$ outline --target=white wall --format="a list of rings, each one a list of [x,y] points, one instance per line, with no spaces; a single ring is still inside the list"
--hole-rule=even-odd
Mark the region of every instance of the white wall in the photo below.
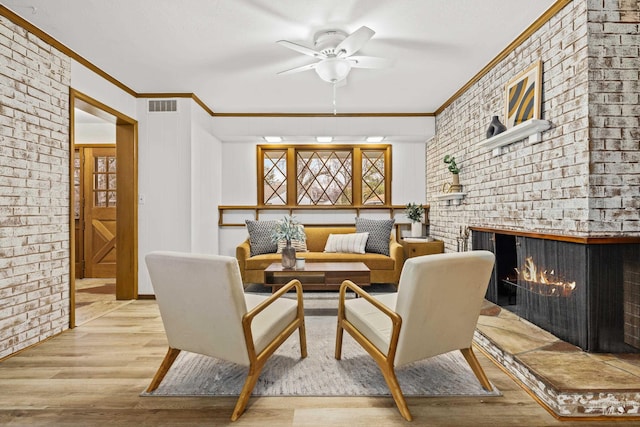
[[[136,105],[136,98],[114,85],[76,61],[71,58],[71,87],[76,90],[97,100],[119,112],[131,118],[136,119],[137,114]]]
[[[221,163],[221,143],[211,132],[212,124],[210,116],[189,98],[178,98],[178,112],[148,112],[148,99],[136,99],[77,62],[72,61],[71,87],[138,121],[138,279],[138,292],[142,295],[153,293],[144,261],[145,255],[154,250],[167,250],[218,253],[217,207],[220,202],[220,189],[222,180]],[[97,142],[97,134],[85,126],[82,130],[80,139],[85,142]]]
[[[112,123],[80,123],[76,122],[74,128],[75,135],[74,140],[74,144],[115,144],[116,140],[116,125]]]
[[[191,243],[191,122],[190,99],[178,99],[178,112],[147,112],[148,99],[141,99],[137,101],[139,124],[138,132],[139,168],[138,184],[139,188],[138,222],[139,234],[138,247],[139,263],[139,282],[138,286],[140,294],[153,294],[144,262],[145,254],[155,250],[191,251]]]
[[[251,141],[248,137],[255,138],[256,142],[263,135],[276,135],[296,138],[322,135],[357,139],[363,143],[363,136],[372,135],[381,135],[395,141],[424,141],[435,135],[435,117],[342,117],[216,117],[212,119],[216,136],[223,142]]]
[[[220,192],[222,177],[222,168],[221,143],[211,132],[212,125],[210,116],[201,108],[192,102],[191,129],[192,156],[191,160],[192,170],[191,178],[192,198],[192,209],[191,218],[192,222],[191,251],[199,253],[209,253],[214,254],[218,253],[218,213],[217,208],[221,201]]]

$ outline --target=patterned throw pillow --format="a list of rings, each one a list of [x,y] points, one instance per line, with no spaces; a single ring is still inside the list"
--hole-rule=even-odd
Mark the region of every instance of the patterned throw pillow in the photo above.
[[[339,253],[353,253],[364,254],[366,243],[370,233],[354,233],[352,234],[329,234],[325,247],[324,252]]]
[[[249,235],[250,249],[250,256],[272,253],[276,253],[277,249],[277,242],[273,242],[271,238],[272,233],[278,222],[279,221],[274,220],[265,221],[245,220]]]
[[[369,232],[369,237],[366,244],[366,252],[373,253],[379,253],[388,256],[390,255],[389,249],[391,232],[396,219],[383,220],[379,220],[356,217],[355,223],[356,227],[356,233]]]

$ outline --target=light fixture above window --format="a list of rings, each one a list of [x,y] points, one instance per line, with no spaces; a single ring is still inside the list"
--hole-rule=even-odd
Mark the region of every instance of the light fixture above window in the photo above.
[[[331,136],[317,136],[316,139],[317,142],[322,143],[329,143],[333,141],[333,137]]]
[[[381,142],[383,141],[385,137],[383,136],[368,136],[367,138],[366,136],[366,141],[369,142],[376,143]]]
[[[278,136],[265,136],[263,137],[266,142],[273,143],[277,143],[282,142],[282,137]]]

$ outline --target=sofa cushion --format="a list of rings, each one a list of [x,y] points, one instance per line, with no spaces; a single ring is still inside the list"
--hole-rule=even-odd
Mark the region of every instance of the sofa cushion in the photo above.
[[[377,253],[388,256],[390,255],[389,248],[391,233],[395,220],[396,219],[383,220],[379,220],[356,217],[356,232],[358,233],[369,232],[369,237],[366,246],[366,252]]]
[[[329,234],[341,234],[356,233],[355,226],[349,227],[342,226],[328,227],[310,225],[305,227],[306,241],[308,250],[311,252],[323,252],[328,238]]]
[[[274,220],[265,221],[245,220],[249,235],[250,247],[250,256],[252,256],[269,253],[277,253],[277,242],[274,242],[271,237],[274,229],[278,222]]]
[[[335,252],[365,254],[365,248],[369,233],[352,233],[348,234],[329,234],[324,251],[331,253]]]

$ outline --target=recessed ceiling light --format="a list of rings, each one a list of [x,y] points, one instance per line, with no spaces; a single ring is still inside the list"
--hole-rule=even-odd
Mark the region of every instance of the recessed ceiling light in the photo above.
[[[368,136],[367,138],[366,136],[366,141],[369,142],[381,142],[383,141],[385,137],[383,136]]]
[[[282,142],[282,137],[278,136],[264,136],[265,141],[271,143],[277,143]]]
[[[333,138],[334,137],[328,136],[317,136],[316,139],[317,142],[324,143],[328,143],[332,142]]]

